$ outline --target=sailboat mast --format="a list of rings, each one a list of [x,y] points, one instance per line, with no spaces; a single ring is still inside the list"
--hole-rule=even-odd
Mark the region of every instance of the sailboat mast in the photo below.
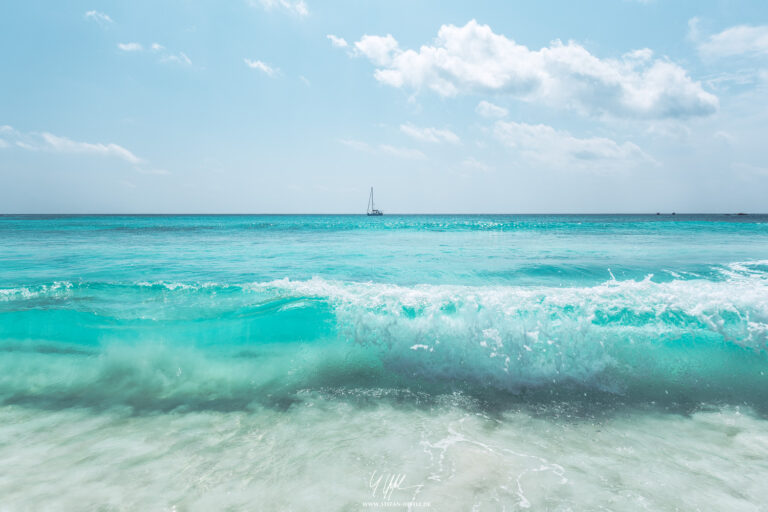
[[[373,191],[373,187],[371,187],[367,209],[367,215],[374,216],[380,216],[384,214],[380,210],[376,209],[374,199]]]
[[[367,206],[367,213],[370,213],[372,210],[372,186],[371,188],[371,192],[369,196],[369,200]]]

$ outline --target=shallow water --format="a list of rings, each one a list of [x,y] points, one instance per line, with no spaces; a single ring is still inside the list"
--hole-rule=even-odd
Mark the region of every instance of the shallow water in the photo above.
[[[16,469],[0,476],[0,505],[13,509],[74,508],[208,510],[212,508],[279,510],[360,510],[410,502],[412,510],[594,510],[760,510],[768,500],[763,483],[768,475],[768,354],[768,216],[669,216],[159,216],[0,216],[0,458]],[[386,495],[377,477],[399,483]]]

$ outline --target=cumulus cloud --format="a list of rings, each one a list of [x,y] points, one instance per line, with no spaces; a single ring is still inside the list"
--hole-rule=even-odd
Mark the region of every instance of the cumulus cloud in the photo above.
[[[698,42],[698,50],[702,55],[716,58],[743,55],[763,55],[768,54],[768,25],[756,26],[741,25],[728,28],[719,33],[710,36]],[[689,24],[691,28],[691,37],[696,40],[699,36],[694,18]]]
[[[86,12],[84,16],[87,20],[91,20],[96,22],[100,24],[109,24],[114,23],[110,16],[104,13],[95,10],[91,10]]]
[[[395,56],[402,53],[399,48],[399,44],[391,34],[384,36],[378,36],[364,35],[361,40],[355,43],[355,50],[359,53],[369,58],[376,66],[392,66]],[[379,75],[382,71],[378,70],[376,74],[377,78],[381,81],[386,82],[386,80],[382,80]],[[401,84],[390,83],[390,85],[400,86]]]
[[[253,60],[245,58],[244,61],[249,68],[256,69],[262,72],[271,77],[276,76],[277,70],[260,60]]]
[[[328,34],[326,37],[330,40],[333,46],[339,48],[344,48],[348,47],[348,43],[347,42],[344,38],[338,37],[332,34]]]
[[[248,2],[252,5],[259,5],[267,10],[279,9],[301,17],[309,15],[309,11],[307,5],[304,0],[252,0]]]
[[[445,97],[475,93],[506,94],[522,100],[575,109],[589,114],[634,117],[654,118],[703,116],[715,112],[719,106],[717,97],[703,89],[701,83],[693,80],[682,67],[665,59],[653,59],[651,50],[645,49],[631,52],[617,59],[600,59],[575,42],[563,43],[558,40],[539,50],[532,50],[472,20],[462,27],[443,24],[433,45],[423,45],[417,50],[400,48],[394,36],[365,35],[354,44],[355,53],[367,57],[377,68],[373,74],[379,82],[390,86],[418,91],[426,89]]]
[[[438,143],[448,142],[446,143],[456,144],[460,143],[460,139],[456,134],[449,130],[445,129],[440,129],[428,127],[417,127],[409,123],[400,126],[400,130],[407,135],[415,139],[427,142]]]
[[[494,127],[494,136],[505,145],[518,151],[523,158],[552,167],[567,168],[575,167],[596,169],[624,167],[641,163],[656,164],[655,160],[644,152],[635,144],[631,142],[618,143],[611,139],[600,137],[578,138],[565,131],[559,131],[550,126],[541,124],[535,125],[497,120]]]
[[[487,101],[481,101],[477,106],[475,110],[478,114],[484,117],[489,118],[501,118],[507,116],[508,112],[507,109],[494,104]]]
[[[16,147],[31,151],[43,151],[56,153],[85,154],[119,158],[135,165],[141,164],[143,160],[124,147],[113,143],[97,143],[81,142],[46,132],[38,133],[21,133],[9,126],[3,126],[1,132],[10,137]]]
[[[128,52],[140,51],[144,48],[143,47],[140,43],[133,42],[129,42],[131,43],[118,43],[117,45],[120,50]]]

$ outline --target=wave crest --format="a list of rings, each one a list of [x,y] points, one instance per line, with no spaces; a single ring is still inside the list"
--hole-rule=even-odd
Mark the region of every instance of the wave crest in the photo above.
[[[192,283],[60,283],[3,290],[5,326],[0,326],[6,376],[0,388],[4,400],[20,401],[57,396],[70,401],[86,395],[98,402],[149,403],[164,408],[195,404],[240,404],[283,390],[289,395],[302,389],[402,387],[415,390],[463,391],[498,390],[519,394],[534,389],[587,389],[654,400],[666,396],[765,401],[768,366],[768,273],[763,262],[734,264],[722,270],[722,279],[678,279],[664,282],[611,280],[594,287],[551,287],[418,285],[414,286],[330,281],[319,278],[302,281],[283,280],[242,284]],[[68,313],[78,314],[66,333],[33,330],[35,326],[65,322]],[[133,306],[108,308],[104,299],[122,293],[116,304]],[[74,345],[72,350],[50,350],[51,346],[65,341]],[[53,306],[33,301],[50,297],[64,298]],[[92,339],[86,351],[78,349],[78,337]],[[36,332],[60,337],[28,341]],[[145,347],[163,347],[159,353]]]

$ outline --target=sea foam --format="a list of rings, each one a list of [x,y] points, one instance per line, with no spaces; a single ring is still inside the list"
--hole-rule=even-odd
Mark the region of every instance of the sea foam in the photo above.
[[[442,392],[496,390],[517,394],[527,390],[581,388],[628,397],[643,396],[651,400],[664,396],[763,401],[768,325],[768,275],[759,263],[737,263],[721,269],[719,279],[614,280],[590,287],[403,285],[336,281],[317,278],[302,281],[284,280],[236,284],[164,282],[50,284],[6,293],[5,318],[13,320],[5,328],[6,371],[0,389],[5,401],[127,405],[142,408],[210,407],[241,408],[270,396],[290,396],[300,390],[332,386],[372,388],[398,386]],[[72,332],[60,332],[56,352],[38,326],[51,324],[54,317],[71,326]],[[110,309],[103,298],[118,293],[135,307]],[[63,297],[78,310],[44,300]],[[71,350],[64,350],[63,339],[70,339]]]

